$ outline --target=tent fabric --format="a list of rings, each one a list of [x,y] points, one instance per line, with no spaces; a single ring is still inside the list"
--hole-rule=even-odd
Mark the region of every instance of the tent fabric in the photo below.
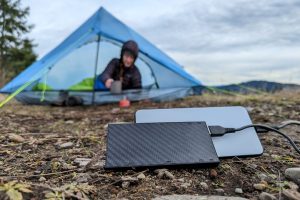
[[[38,90],[46,90],[46,96],[52,94],[51,89],[54,88],[50,85],[43,85],[42,79],[54,70],[63,70],[63,66],[58,66],[61,68],[57,69],[57,63],[71,54],[77,49],[89,43],[94,42],[95,49],[94,58],[97,62],[96,58],[101,60],[101,53],[105,52],[105,50],[101,49],[102,43],[106,40],[111,42],[120,46],[125,42],[129,40],[133,40],[137,42],[140,50],[139,59],[146,63],[145,65],[149,65],[151,72],[155,78],[157,89],[154,93],[159,94],[159,89],[186,88],[190,88],[196,86],[202,85],[200,81],[196,79],[185,71],[182,67],[171,58],[148,41],[126,25],[117,19],[106,10],[101,8],[69,36],[59,45],[42,58],[31,65],[1,89],[0,92],[5,93],[12,93],[26,83],[31,82],[35,83],[37,85],[32,85],[20,94],[18,99],[25,102],[24,97],[29,98],[29,94],[33,95],[31,101],[33,101],[33,98],[37,98]],[[94,85],[92,81],[98,79],[94,77],[82,77],[82,80],[71,86],[66,90],[88,90],[92,93],[96,87],[104,89],[102,84],[95,82]],[[150,91],[144,88],[143,92]]]
[[[132,101],[136,101],[147,100],[159,102],[167,101],[171,101],[180,98],[193,94],[193,88],[172,88],[168,89],[134,90],[127,90],[122,92],[122,94],[116,94],[112,95],[109,91],[95,91],[95,93],[91,92],[69,91],[67,96],[78,97],[82,98],[84,105],[99,105],[109,103],[115,103],[121,101],[125,97]],[[22,102],[26,104],[41,105],[58,105],[63,104],[65,99],[62,99],[59,91],[50,91],[45,93],[45,101],[40,101],[41,96],[42,92],[40,91],[25,91],[16,96],[17,100]],[[92,99],[94,95],[94,100]]]

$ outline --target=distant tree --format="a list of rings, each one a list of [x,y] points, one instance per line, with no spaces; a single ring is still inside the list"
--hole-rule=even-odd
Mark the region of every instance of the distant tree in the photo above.
[[[31,39],[26,38],[26,34],[34,27],[27,23],[27,18],[29,14],[29,7],[21,8],[21,0],[0,0],[0,72],[1,76],[0,85],[2,85],[10,78],[15,75],[27,66],[31,64],[37,57],[33,50],[34,45]]]

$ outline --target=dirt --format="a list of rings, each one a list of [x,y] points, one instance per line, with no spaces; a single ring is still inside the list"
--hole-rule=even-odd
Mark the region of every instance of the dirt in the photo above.
[[[271,133],[258,134],[264,148],[264,154],[258,157],[246,158],[232,158],[222,159],[220,165],[214,169],[215,176],[211,176],[211,169],[190,168],[186,169],[167,169],[176,178],[172,179],[165,177],[158,178],[158,174],[153,170],[147,170],[105,171],[102,167],[96,166],[104,163],[106,147],[106,129],[108,123],[117,122],[134,122],[134,114],[138,109],[151,108],[199,107],[216,106],[246,106],[254,123],[276,124],[288,120],[300,120],[300,93],[285,92],[285,93],[254,95],[243,96],[239,95],[232,96],[226,95],[207,95],[189,97],[178,101],[155,103],[147,101],[132,103],[130,108],[120,109],[117,104],[83,107],[27,106],[16,102],[11,102],[0,109],[0,186],[16,180],[27,185],[32,192],[24,192],[20,191],[25,199],[44,199],[53,195],[58,199],[63,196],[75,199],[83,199],[87,197],[91,199],[114,199],[118,198],[137,199],[149,199],[159,195],[184,194],[200,195],[217,194],[257,199],[261,191],[254,188],[253,184],[261,183],[261,176],[267,176],[266,181],[262,183],[268,186],[264,191],[274,195],[278,198],[281,190],[288,187],[289,181],[285,179],[284,172],[286,168],[299,166],[300,157],[284,138]],[[283,130],[295,140],[296,144],[300,144],[299,127],[288,127]],[[83,168],[74,162],[76,158],[89,158],[93,161]],[[235,188],[241,188],[244,192],[240,194],[235,193]],[[145,174],[140,179],[135,179],[141,173]],[[207,182],[208,188],[203,187],[203,182]],[[135,180],[124,180],[124,177],[129,177]],[[15,139],[13,134],[22,137]]]

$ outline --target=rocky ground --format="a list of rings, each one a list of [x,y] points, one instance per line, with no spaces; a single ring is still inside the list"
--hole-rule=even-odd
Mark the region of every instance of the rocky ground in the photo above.
[[[276,124],[288,120],[300,120],[300,93],[294,93],[280,93],[269,95],[264,94],[251,96],[208,95],[189,97],[185,99],[171,102],[157,103],[145,101],[132,104],[131,108],[119,109],[117,104],[83,107],[25,106],[15,102],[11,102],[0,110],[0,192],[0,198],[22,199],[115,199],[119,198],[134,199],[148,199],[155,198],[168,199],[170,195],[194,195],[186,198],[202,195],[210,195],[233,196],[251,199],[300,199],[297,186],[300,175],[300,157],[284,138],[271,133],[258,135],[265,149],[263,156],[251,158],[235,158],[222,159],[220,165],[213,169],[184,169],[130,170],[118,172],[106,171],[102,168],[105,158],[107,124],[113,122],[133,122],[135,110],[146,108],[198,107],[239,105],[246,106],[254,122],[259,123]],[[288,127],[283,130],[300,145],[300,127]]]

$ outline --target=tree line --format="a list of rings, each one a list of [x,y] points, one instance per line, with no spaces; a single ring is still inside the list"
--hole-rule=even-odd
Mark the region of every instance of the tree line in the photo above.
[[[22,7],[21,0],[0,0],[0,87],[1,87],[10,80],[18,74],[28,66],[36,60],[37,56],[33,49],[36,45],[32,40],[28,38],[28,34],[32,29],[34,25],[28,24],[27,20],[29,15],[29,7]]]

